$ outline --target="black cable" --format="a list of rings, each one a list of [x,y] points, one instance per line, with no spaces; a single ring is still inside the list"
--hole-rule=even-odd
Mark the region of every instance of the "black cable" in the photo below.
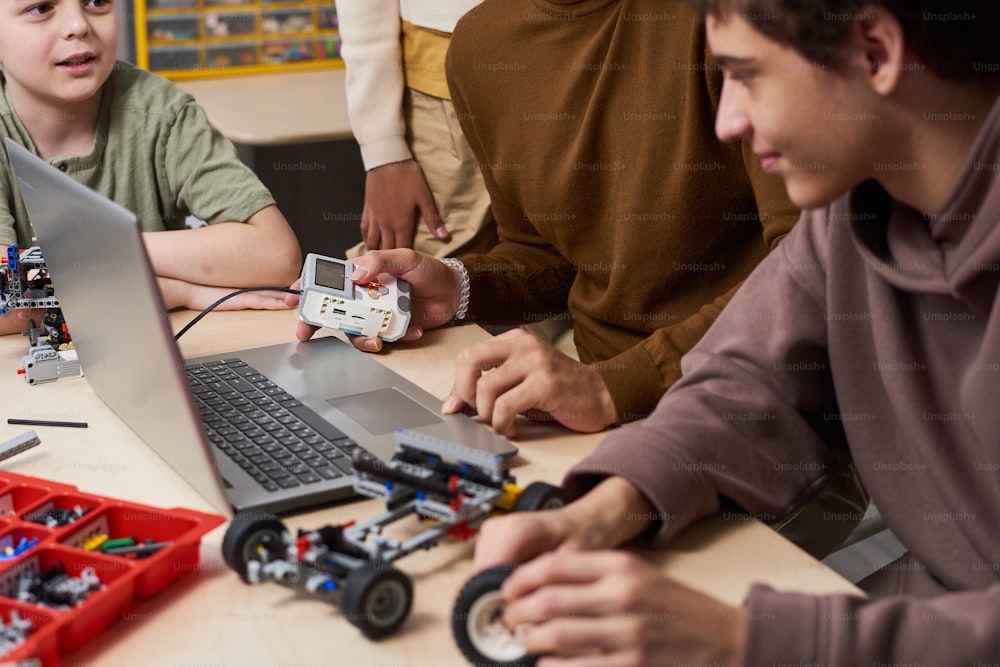
[[[284,287],[265,286],[263,287],[252,287],[241,289],[222,297],[203,310],[182,328],[175,336],[175,341],[177,340],[206,315],[221,304],[230,299],[245,293],[256,291],[275,291],[298,295],[302,295],[302,291]]]

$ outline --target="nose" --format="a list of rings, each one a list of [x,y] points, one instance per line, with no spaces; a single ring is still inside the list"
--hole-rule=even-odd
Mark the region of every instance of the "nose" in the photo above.
[[[77,2],[69,2],[67,3],[61,3],[62,16],[63,20],[63,33],[65,39],[78,38],[83,37],[89,34],[91,28],[90,23],[82,5]]]
[[[745,111],[744,99],[746,94],[745,90],[728,79],[724,80],[715,126],[716,134],[721,141],[730,142],[750,137],[752,133],[752,126],[748,116]]]

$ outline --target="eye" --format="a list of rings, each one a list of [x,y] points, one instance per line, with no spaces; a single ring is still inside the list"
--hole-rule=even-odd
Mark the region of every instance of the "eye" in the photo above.
[[[32,6],[27,9],[26,12],[31,15],[36,16],[45,16],[53,10],[53,5],[48,3],[41,3]]]
[[[84,6],[93,8],[98,9],[106,9],[110,7],[112,3],[112,0],[84,0]]]
[[[752,80],[753,75],[749,72],[728,70],[727,75],[729,79],[744,86],[749,86]]]

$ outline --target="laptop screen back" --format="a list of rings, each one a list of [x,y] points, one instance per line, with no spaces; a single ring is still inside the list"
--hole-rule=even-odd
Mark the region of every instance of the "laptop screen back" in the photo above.
[[[186,383],[183,366],[134,213],[104,198],[6,138],[7,151],[64,314],[75,341],[81,365],[91,387],[109,407],[219,511],[231,512]]]

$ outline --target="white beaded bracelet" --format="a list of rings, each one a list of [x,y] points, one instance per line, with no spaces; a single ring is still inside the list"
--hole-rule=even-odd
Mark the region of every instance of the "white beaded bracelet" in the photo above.
[[[449,267],[458,269],[460,273],[460,301],[458,309],[453,318],[453,322],[459,322],[464,320],[466,316],[469,304],[470,292],[470,281],[468,272],[463,262],[455,258],[450,257],[440,258],[442,263]]]

